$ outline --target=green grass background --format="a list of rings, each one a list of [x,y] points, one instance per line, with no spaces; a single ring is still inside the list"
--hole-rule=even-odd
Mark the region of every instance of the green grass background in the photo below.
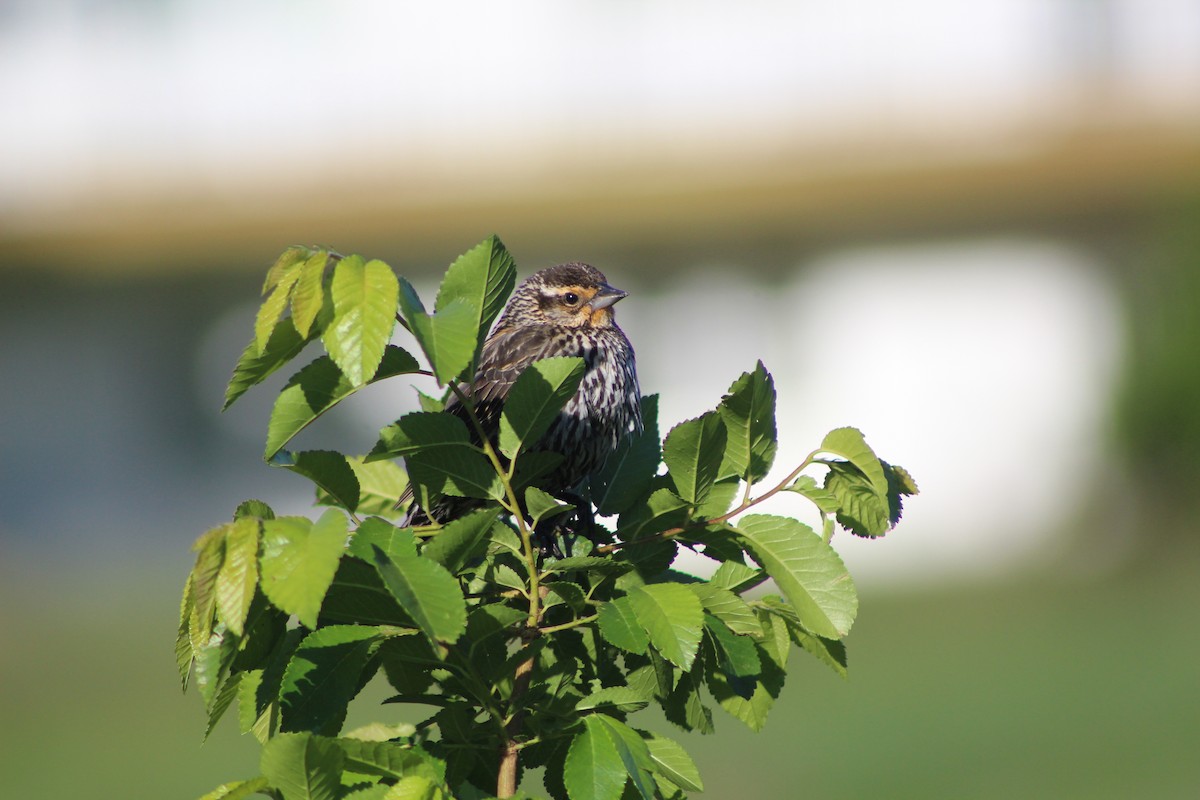
[[[717,734],[706,738],[678,732],[646,711],[633,720],[679,739],[695,756],[711,798],[1197,798],[1200,791],[1200,562],[1187,557],[1085,581],[1045,577],[1025,582],[902,593],[866,592],[849,644],[850,678],[844,681],[795,649],[787,685],[763,732],[755,735],[716,708]],[[88,575],[22,571],[9,564],[0,570],[0,704],[0,798],[192,798],[225,781],[257,774],[257,742],[238,735],[232,713],[202,746],[203,712],[196,692],[181,695],[172,659],[179,587],[158,570]],[[352,712],[352,724],[403,712],[374,705],[384,690],[375,685]],[[181,552],[178,584],[189,565]]]

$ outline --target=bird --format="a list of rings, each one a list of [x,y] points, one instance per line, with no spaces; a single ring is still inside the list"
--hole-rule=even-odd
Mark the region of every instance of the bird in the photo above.
[[[562,460],[535,483],[550,495],[578,500],[571,492],[601,468],[627,437],[642,432],[641,399],[634,348],[615,320],[613,306],[629,294],[610,285],[602,272],[587,263],[569,262],[535,272],[517,287],[484,343],[473,381],[458,386],[461,394],[470,398],[481,428],[493,445],[497,443],[503,404],[514,382],[531,363],[551,356],[581,357],[585,371],[577,390],[539,440],[525,452],[560,453]],[[425,509],[413,500],[405,517],[404,525],[443,524],[484,505],[486,500],[446,495]],[[476,446],[482,443],[457,393],[449,398],[444,410],[465,421]],[[411,486],[398,505],[412,499]]]

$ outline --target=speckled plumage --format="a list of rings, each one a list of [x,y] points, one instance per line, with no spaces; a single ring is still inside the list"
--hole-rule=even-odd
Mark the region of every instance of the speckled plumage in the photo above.
[[[633,348],[613,317],[612,306],[627,294],[608,285],[605,276],[591,265],[575,262],[548,268],[529,277],[517,288],[483,346],[478,370],[470,386],[461,387],[472,399],[483,429],[494,443],[497,439],[502,405],[513,383],[531,362],[553,356],[583,357],[586,369],[578,390],[532,450],[562,453],[564,460],[537,484],[552,494],[569,491],[601,467],[627,434],[641,431],[640,397]],[[413,503],[405,524],[429,524],[431,516],[442,523],[465,513],[481,503],[470,498],[445,497],[428,512]],[[445,409],[466,420],[466,411],[454,397]]]

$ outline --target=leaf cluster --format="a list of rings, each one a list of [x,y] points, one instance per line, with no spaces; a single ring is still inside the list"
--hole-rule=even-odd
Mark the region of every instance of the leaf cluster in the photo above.
[[[459,382],[472,376],[483,340],[515,283],[516,265],[493,236],[451,263],[430,313],[409,283],[380,261],[292,247],[269,270],[253,337],[235,367],[226,406],[319,340],[325,353],[297,371],[279,394],[268,425],[266,460],[311,480],[323,511],[317,519],[277,515],[262,501],[246,501],[227,522],[201,535],[182,601],[175,655],[183,687],[194,683],[208,712],[206,735],[236,702],[238,726],[263,744],[259,776],[217,787],[208,798],[477,798],[514,796],[524,770],[544,766],[546,793],[571,800],[679,798],[704,787],[694,762],[676,741],[635,726],[630,717],[653,704],[682,730],[712,733],[715,707],[758,731],[782,690],[793,643],[844,676],[846,638],[857,614],[856,588],[830,541],[838,524],[858,536],[880,537],[900,519],[902,497],[917,493],[909,474],[878,459],[855,428],[838,428],[780,481],[765,484],[778,450],[774,381],[762,362],[736,379],[714,410],[659,434],[657,396],[642,398],[644,425],[573,498],[551,496],[537,484],[555,460],[534,446],[579,385],[584,361],[564,357],[536,362],[513,384],[495,441],[487,439]],[[422,408],[386,425],[369,455],[286,450],[292,438],[345,397],[370,383],[404,374],[426,376],[444,388],[441,399],[422,395]],[[348,704],[379,674],[417,724],[387,721],[343,732]],[[474,509],[443,525],[403,527],[395,503],[406,490],[425,506],[443,496],[472,497]],[[762,513],[759,505],[785,490],[812,500],[824,524],[820,533],[792,517]],[[682,549],[700,553],[715,564],[707,580],[672,567]],[[390,341],[397,323],[410,331],[428,367]],[[556,530],[559,554],[543,556],[534,531]],[[441,410],[448,393],[458,393],[467,418]],[[762,592],[770,580],[781,595]]]

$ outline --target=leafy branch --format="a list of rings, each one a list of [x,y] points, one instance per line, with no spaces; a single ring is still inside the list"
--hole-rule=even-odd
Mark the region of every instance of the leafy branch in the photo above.
[[[837,525],[858,536],[882,537],[900,520],[903,498],[917,492],[909,473],[878,458],[855,428],[836,428],[784,479],[763,487],[777,451],[775,382],[762,363],[735,379],[714,410],[659,434],[657,397],[642,398],[643,425],[578,492],[589,501],[553,497],[538,484],[555,460],[536,445],[582,381],[583,359],[553,358],[537,361],[513,383],[494,438],[487,435],[468,387],[488,332],[515,284],[517,267],[499,240],[492,236],[450,264],[430,311],[410,284],[381,261],[300,246],[287,249],[268,271],[251,340],[235,364],[225,407],[319,342],[324,352],[295,371],[276,399],[267,426],[265,460],[314,484],[318,518],[278,516],[266,504],[252,499],[198,539],[180,610],[175,657],[183,686],[195,685],[207,711],[206,735],[232,707],[240,730],[261,743],[260,776],[219,786],[206,798],[472,798],[516,796],[525,769],[545,767],[544,791],[557,800],[619,800],[626,795],[675,800],[704,787],[696,766],[678,742],[629,725],[630,716],[653,704],[682,730],[714,732],[713,704],[758,731],[782,689],[793,643],[843,676],[846,671],[845,639],[858,612],[856,589],[830,542]],[[440,400],[419,393],[421,407],[384,426],[369,454],[287,449],[304,430],[361,388],[402,374],[432,379],[459,408],[449,414]],[[378,673],[395,689],[387,705],[424,716],[417,724],[389,721],[343,733],[348,706]],[[445,498],[470,498],[465,512],[425,527],[404,526],[396,499],[409,493],[427,510]],[[814,502],[823,524],[820,535],[794,518],[761,513],[767,502],[786,490]],[[695,550],[718,564],[708,578],[683,574],[672,567],[681,548]],[[407,330],[419,349],[411,353],[391,341],[397,325]],[[556,554],[543,556],[536,538],[557,530]],[[755,592],[771,578],[783,596]]]

